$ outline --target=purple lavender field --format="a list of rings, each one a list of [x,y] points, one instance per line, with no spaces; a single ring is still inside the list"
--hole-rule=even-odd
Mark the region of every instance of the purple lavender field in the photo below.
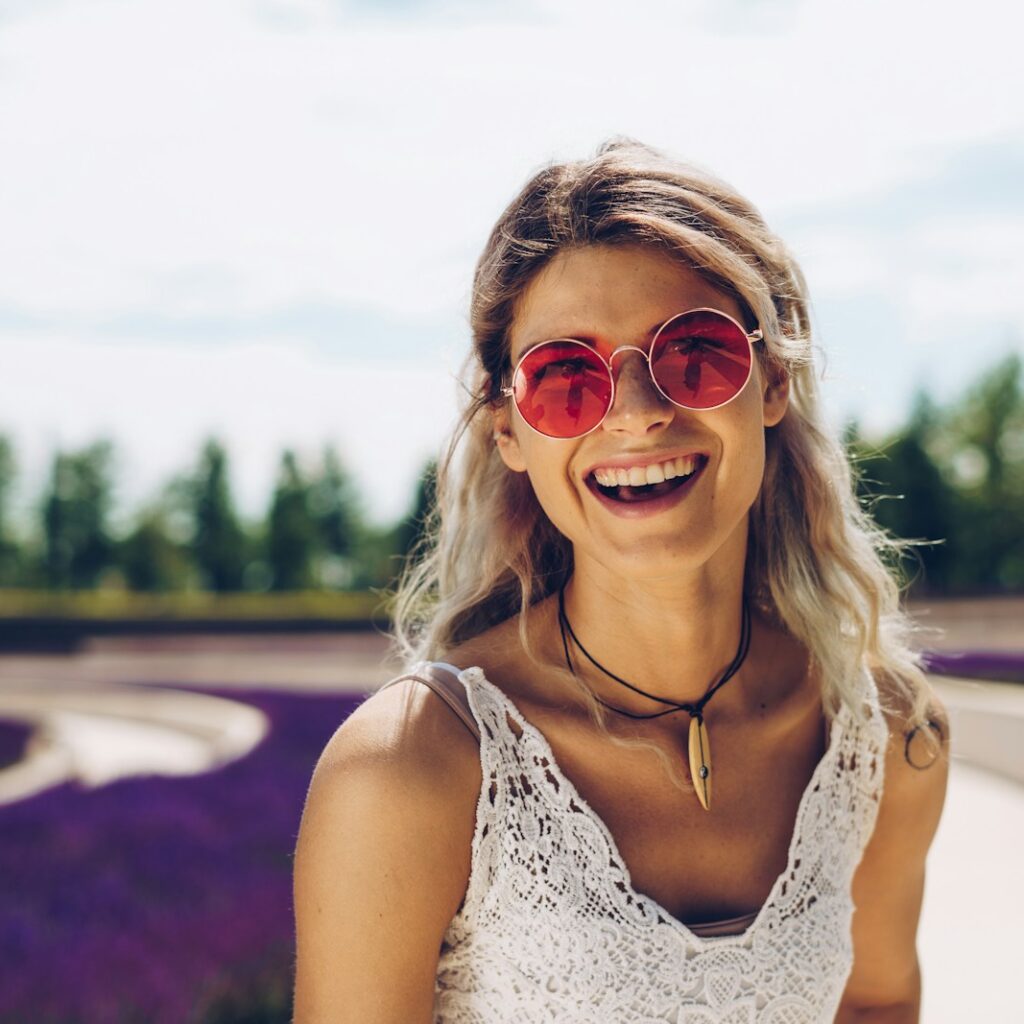
[[[312,696],[254,690],[202,689],[259,707],[273,723],[270,734],[250,755],[218,771],[192,777],[146,777],[121,780],[90,791],[66,784],[0,810],[0,871],[4,892],[0,914],[0,1019],[5,1024],[281,1024],[291,1019],[294,937],[291,883],[292,859],[304,798],[316,759],[333,731],[362,700],[360,696]]]
[[[21,760],[32,729],[21,722],[0,719],[0,769],[16,763]]]
[[[1024,651],[987,651],[968,650],[964,651],[926,651],[923,660],[927,671],[937,674],[958,676],[994,681],[1024,683]]]

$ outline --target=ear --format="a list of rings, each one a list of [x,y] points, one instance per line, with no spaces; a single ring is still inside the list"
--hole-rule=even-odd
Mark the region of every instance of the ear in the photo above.
[[[526,471],[526,466],[520,448],[518,440],[514,432],[510,414],[510,402],[499,402],[490,407],[495,444],[504,463],[510,470],[521,473]]]
[[[776,371],[777,375],[773,382],[764,387],[763,394],[763,424],[767,427],[772,427],[778,424],[783,418],[788,407],[789,391],[789,377],[782,368]]]

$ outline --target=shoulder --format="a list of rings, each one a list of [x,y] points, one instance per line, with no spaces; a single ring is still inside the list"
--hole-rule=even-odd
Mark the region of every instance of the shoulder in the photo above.
[[[915,1005],[920,993],[920,973],[916,950],[916,934],[923,900],[926,857],[936,833],[944,805],[949,769],[949,722],[945,706],[930,683],[918,684],[909,695],[885,675],[873,673],[886,726],[886,741],[881,795],[875,824],[852,880],[852,898],[856,911],[853,919],[854,963],[841,1008],[847,1010],[899,1005]],[[939,728],[920,723],[913,705],[927,709],[927,719]],[[919,741],[920,729],[930,729],[937,742],[933,745]]]
[[[944,704],[928,680],[913,686],[909,694],[885,674],[874,674],[886,729],[882,785],[877,817],[858,872],[862,886],[874,887],[881,884],[881,878],[923,879],[925,859],[937,830],[945,802],[949,770],[950,740],[949,718]]]
[[[908,810],[907,801],[917,803],[927,798],[932,806],[932,811],[940,810],[948,773],[951,732],[948,711],[935,688],[927,678],[911,684],[909,693],[888,674],[876,670],[873,675],[886,728],[884,791],[888,794],[886,802],[901,804],[901,810]]]
[[[339,726],[322,751],[314,771],[313,785],[367,789],[395,800],[426,800],[432,811],[458,804],[480,788],[478,745],[461,720],[433,690],[412,678],[394,683],[372,694]]]
[[[340,725],[325,746],[315,766],[303,810],[296,859],[336,864],[352,860],[360,861],[359,871],[401,871],[406,880],[420,879],[441,902],[445,920],[454,916],[468,881],[476,805],[481,785],[479,750],[475,739],[448,705],[424,684],[406,679],[371,695]]]
[[[442,939],[464,896],[469,879],[476,804],[481,782],[476,741],[444,701],[422,684],[411,680],[397,683],[369,697],[333,734],[316,762],[303,810],[294,858],[294,902],[296,922],[296,1020],[332,1019],[344,1011],[346,1020],[386,1019],[427,1020],[433,996],[434,975]]]

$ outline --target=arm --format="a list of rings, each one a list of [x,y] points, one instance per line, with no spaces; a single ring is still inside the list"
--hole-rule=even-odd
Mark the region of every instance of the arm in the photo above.
[[[443,936],[459,906],[468,882],[476,802],[480,785],[479,753],[473,737],[438,697],[416,682],[402,682],[368,699],[336,732],[316,764],[301,821],[294,862],[294,898],[297,946],[293,1024],[427,1024],[431,1019],[437,965]]]
[[[904,717],[896,712],[888,716],[890,737],[885,759],[883,793],[874,830],[853,879],[852,893],[856,909],[852,924],[854,964],[835,1020],[837,1024],[918,1024],[920,1010],[921,978],[916,946],[916,936],[924,891],[925,859],[939,823],[945,797],[949,763],[949,728],[946,710],[933,690],[930,695],[932,716],[940,722],[944,736],[940,755],[927,769],[919,770],[907,763],[904,754],[905,734],[909,728]]]

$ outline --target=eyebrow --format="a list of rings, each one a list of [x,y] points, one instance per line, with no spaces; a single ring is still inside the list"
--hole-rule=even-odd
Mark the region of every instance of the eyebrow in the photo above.
[[[522,347],[517,357],[513,356],[510,350],[510,358],[514,365],[523,355],[539,345],[549,341],[564,339],[568,339],[581,342],[597,349],[597,340],[594,336],[585,335],[557,334],[540,338]],[[644,338],[648,340],[652,339],[655,333],[671,319],[679,315],[677,312],[651,326],[644,334]]]

